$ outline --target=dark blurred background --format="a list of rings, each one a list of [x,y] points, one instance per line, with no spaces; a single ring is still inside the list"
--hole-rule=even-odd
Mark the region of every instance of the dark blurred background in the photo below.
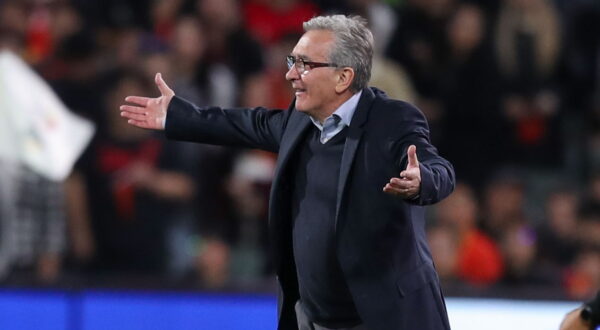
[[[287,108],[293,94],[283,76],[287,69],[284,60],[302,33],[301,23],[315,15],[333,13],[358,14],[367,18],[375,37],[376,49],[371,85],[384,89],[390,96],[414,103],[428,116],[433,143],[455,166],[459,183],[450,198],[429,209],[427,223],[432,251],[447,296],[504,297],[520,299],[589,299],[600,287],[600,2],[596,0],[348,0],[344,1],[258,0],[28,0],[1,0],[0,5],[0,48],[12,50],[26,60],[52,87],[68,108],[98,125],[96,135],[65,182],[50,181],[29,170],[21,171],[11,197],[16,202],[0,208],[0,218],[14,217],[18,224],[2,231],[15,239],[0,244],[0,284],[5,287],[82,288],[125,288],[274,293],[275,282],[268,252],[266,211],[275,155],[262,152],[168,141],[162,135],[128,126],[117,109],[127,95],[159,95],[152,79],[159,71],[176,94],[202,105]]]

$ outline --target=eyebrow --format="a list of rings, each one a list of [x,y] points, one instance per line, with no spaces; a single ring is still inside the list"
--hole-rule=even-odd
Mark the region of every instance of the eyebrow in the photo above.
[[[303,60],[307,61],[311,61],[310,57],[302,54],[295,55],[291,53],[291,54],[288,55],[295,57],[293,58],[301,58]]]

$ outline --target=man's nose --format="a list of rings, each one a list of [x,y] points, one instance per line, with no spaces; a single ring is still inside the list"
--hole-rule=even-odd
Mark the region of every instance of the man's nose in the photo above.
[[[299,75],[295,66],[293,65],[289,68],[285,75],[286,80],[290,81],[295,79],[299,79]]]

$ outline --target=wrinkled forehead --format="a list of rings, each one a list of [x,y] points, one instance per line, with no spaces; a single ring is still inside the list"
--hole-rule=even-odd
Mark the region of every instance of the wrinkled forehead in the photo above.
[[[307,60],[316,61],[321,61],[328,60],[332,48],[334,44],[334,35],[332,31],[324,30],[311,30],[304,33],[292,51],[291,55]]]

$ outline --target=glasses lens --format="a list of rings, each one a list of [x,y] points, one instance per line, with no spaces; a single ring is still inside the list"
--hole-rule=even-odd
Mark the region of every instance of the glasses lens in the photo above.
[[[286,56],[286,63],[289,71],[293,66],[295,66],[297,71],[300,73],[304,72],[305,68],[305,66],[304,61],[300,58],[295,58],[294,56],[288,55],[290,56]]]

